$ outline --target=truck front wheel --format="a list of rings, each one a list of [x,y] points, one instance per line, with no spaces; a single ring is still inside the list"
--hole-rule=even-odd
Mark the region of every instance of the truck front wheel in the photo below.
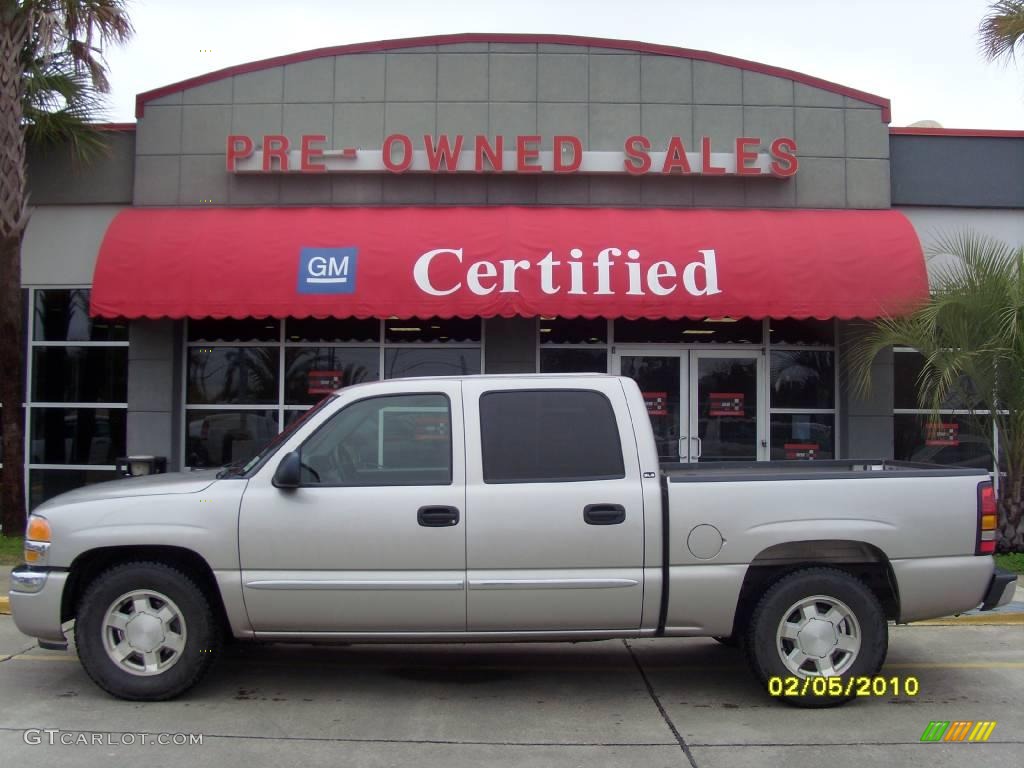
[[[79,657],[88,675],[104,690],[122,699],[141,701],[155,701],[173,698],[195,685],[208,669],[220,648],[221,631],[208,600],[198,586],[183,573],[163,563],[134,562],[112,568],[98,576],[86,590],[76,612],[75,637]]]
[[[838,705],[856,696],[856,678],[873,677],[881,668],[887,653],[887,626],[883,610],[877,598],[863,582],[846,572],[834,568],[816,567],[794,572],[776,582],[764,595],[754,611],[749,627],[747,650],[752,669],[771,694],[790,704],[805,707],[825,707]]]

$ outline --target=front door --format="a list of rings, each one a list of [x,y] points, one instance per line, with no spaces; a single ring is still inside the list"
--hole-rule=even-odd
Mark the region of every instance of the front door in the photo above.
[[[755,461],[766,457],[766,441],[762,435],[760,398],[761,358],[760,353],[740,353],[729,351],[702,351],[691,351],[690,382],[690,417],[691,461]]]
[[[615,356],[614,372],[635,379],[644,395],[661,462],[740,461],[765,460],[767,456],[762,390],[763,384],[762,356],[760,352],[653,347],[619,347]]]
[[[466,630],[466,538],[464,452],[461,389],[458,381],[409,382],[399,393],[352,400],[301,443],[302,485],[294,489],[276,489],[270,481],[280,458],[276,457],[251,479],[243,496],[239,524],[239,549],[245,605],[254,630],[268,632],[449,632]]]

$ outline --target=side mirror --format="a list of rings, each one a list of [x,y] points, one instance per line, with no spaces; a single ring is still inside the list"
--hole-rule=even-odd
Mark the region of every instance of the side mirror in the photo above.
[[[294,489],[300,487],[301,475],[301,462],[299,453],[296,450],[285,455],[278,465],[273,477],[272,482],[275,487],[282,489]]]

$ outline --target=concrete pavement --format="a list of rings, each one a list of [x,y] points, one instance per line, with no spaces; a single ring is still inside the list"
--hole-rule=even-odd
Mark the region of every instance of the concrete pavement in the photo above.
[[[765,695],[754,682],[739,653],[707,640],[662,640],[573,644],[429,646],[238,646],[231,649],[211,676],[197,689],[177,701],[158,704],[125,703],[106,696],[89,681],[73,655],[42,651],[16,632],[9,617],[0,619],[0,664],[0,750],[14,764],[43,761],[57,767],[129,760],[141,749],[148,765],[242,766],[309,763],[349,766],[545,766],[701,766],[828,765],[833,768],[881,763],[900,766],[927,760],[932,768],[970,764],[974,767],[1015,765],[1024,747],[1024,631],[1019,626],[893,627],[886,675],[915,676],[921,685],[918,696],[862,699],[837,709],[810,711],[792,709]],[[98,732],[203,733],[202,746],[26,745],[22,732],[26,728]],[[995,720],[999,723],[987,744],[923,744],[918,741],[929,720]]]

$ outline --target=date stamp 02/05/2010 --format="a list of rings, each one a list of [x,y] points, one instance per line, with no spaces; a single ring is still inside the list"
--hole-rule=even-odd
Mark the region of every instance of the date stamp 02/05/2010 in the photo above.
[[[802,697],[806,696],[827,697],[916,697],[921,689],[917,677],[882,676],[818,677],[776,676],[768,679],[768,688],[770,695],[778,697]]]

